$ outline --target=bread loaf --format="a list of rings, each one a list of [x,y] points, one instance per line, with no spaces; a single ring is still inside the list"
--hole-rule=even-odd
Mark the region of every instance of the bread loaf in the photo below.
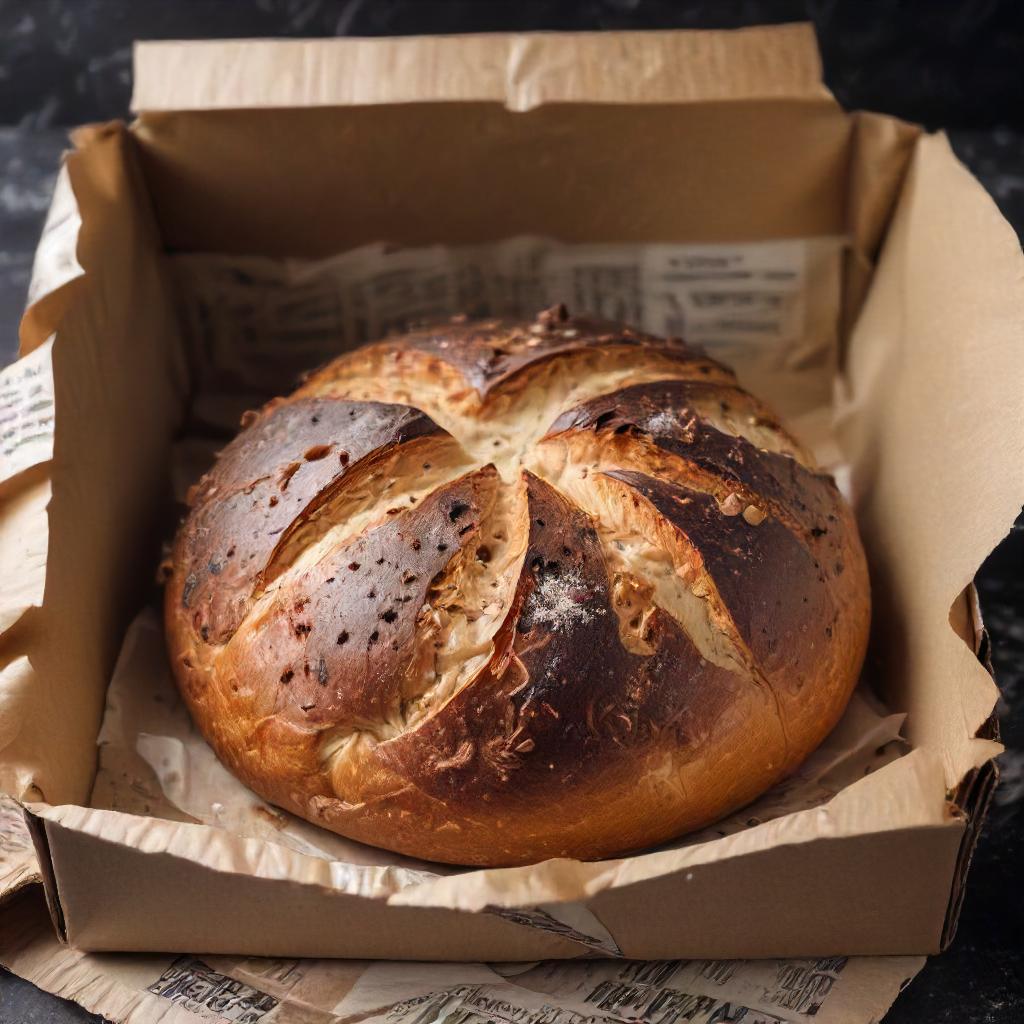
[[[599,858],[663,842],[738,808],[793,771],[837,722],[859,674],[870,620],[867,574],[855,522],[831,478],[818,472],[768,408],[738,386],[732,372],[676,339],[661,339],[618,324],[571,316],[560,306],[527,323],[460,321],[382,341],[339,358],[254,415],[195,488],[175,543],[166,598],[166,627],[173,670],[195,720],[224,763],[261,797],[342,835],[416,857],[465,865],[513,865],[551,857]]]

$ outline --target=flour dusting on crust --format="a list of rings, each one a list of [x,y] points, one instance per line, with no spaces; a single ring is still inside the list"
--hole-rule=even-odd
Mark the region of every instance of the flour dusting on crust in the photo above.
[[[595,615],[604,614],[605,608],[593,604],[594,598],[598,596],[587,583],[578,569],[550,572],[541,577],[527,602],[524,616],[531,626],[544,624],[555,630],[563,630],[578,625],[589,623]]]

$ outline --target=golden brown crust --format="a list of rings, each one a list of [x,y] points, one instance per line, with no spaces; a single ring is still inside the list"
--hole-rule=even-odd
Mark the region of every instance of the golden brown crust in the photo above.
[[[272,402],[226,451],[197,489],[190,515],[178,535],[165,607],[172,664],[192,714],[219,755],[256,793],[344,835],[419,857],[463,864],[514,864],[555,856],[597,858],[667,840],[742,805],[796,768],[837,720],[855,683],[865,647],[869,609],[865,567],[852,516],[829,478],[814,471],[768,410],[736,386],[730,372],[679,342],[568,314],[556,306],[532,324],[458,323],[371,345],[316,372],[292,398]]]

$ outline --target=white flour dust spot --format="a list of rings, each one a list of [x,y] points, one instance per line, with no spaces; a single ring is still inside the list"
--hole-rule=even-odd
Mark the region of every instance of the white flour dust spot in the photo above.
[[[655,436],[670,436],[680,429],[679,418],[671,410],[662,410],[647,418],[643,428]]]
[[[532,624],[545,624],[555,630],[561,630],[590,622],[596,614],[604,614],[604,609],[587,606],[595,595],[578,570],[553,572],[542,577],[528,599],[525,615]]]

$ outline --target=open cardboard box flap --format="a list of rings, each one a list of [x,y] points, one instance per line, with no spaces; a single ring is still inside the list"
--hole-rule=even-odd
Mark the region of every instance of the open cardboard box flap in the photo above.
[[[829,100],[811,27],[798,23],[765,30],[498,34],[350,39],[147,42],[137,44],[132,109],[142,113],[391,104],[445,101],[502,103],[509,110],[522,112],[547,103],[676,103],[760,99]]]
[[[45,551],[4,600],[4,666],[0,675],[0,783],[26,803],[51,907],[67,941],[84,949],[162,949],[270,954],[509,960],[586,955],[739,957],[936,951],[951,935],[966,860],[991,786],[997,742],[985,737],[997,690],[975,654],[968,596],[972,575],[1020,510],[1024,422],[1024,366],[1017,340],[1024,317],[1024,265],[1014,233],[944,139],[884,117],[844,114],[823,89],[811,30],[798,26],[725,32],[374,40],[144,44],[137,50],[136,122],[80,129],[36,264],[47,272],[22,323],[22,355],[51,358],[56,427],[50,451],[4,475],[0,497],[0,565],[17,565],[11,551]],[[144,598],[165,522],[168,453],[189,401],[190,371],[163,256],[166,249],[316,258],[380,239],[407,244],[483,242],[519,233],[542,233],[569,241],[741,241],[847,235],[837,409],[872,571],[875,612],[870,665],[891,708],[905,711],[912,752],[844,790],[830,802],[714,842],[594,864],[557,861],[530,868],[453,874],[389,888],[387,878],[204,826],[87,808],[106,688],[125,626]]]

